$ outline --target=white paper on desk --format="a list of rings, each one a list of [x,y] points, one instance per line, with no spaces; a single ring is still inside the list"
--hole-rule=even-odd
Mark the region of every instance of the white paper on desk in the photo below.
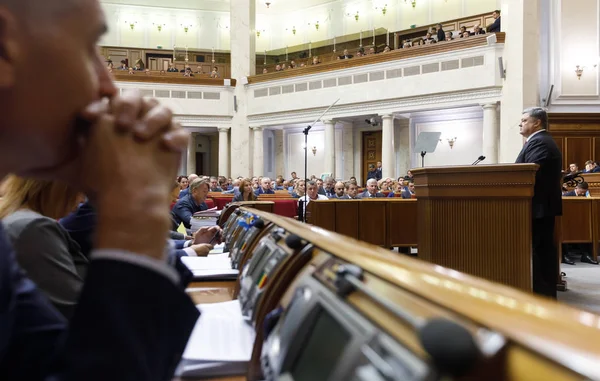
[[[201,316],[193,330],[183,355],[177,372],[177,376],[200,376],[205,377],[217,375],[240,374],[245,372],[250,359],[255,338],[255,333],[251,325],[247,323],[243,318],[239,301],[235,300],[228,302],[196,305],[201,312]]]
[[[227,254],[217,254],[204,257],[191,257],[189,256],[180,258],[182,261],[190,271],[201,270],[226,270],[231,269],[231,260]]]
[[[229,280],[236,279],[239,274],[239,270],[235,269],[210,269],[206,270],[191,270],[194,279],[199,280],[210,280],[208,279],[217,280],[219,279],[224,280]]]
[[[222,244],[215,245],[213,249],[209,251],[209,255],[218,254],[223,254],[224,252],[224,248],[225,244],[224,243],[220,243]],[[229,254],[228,252],[227,254]]]

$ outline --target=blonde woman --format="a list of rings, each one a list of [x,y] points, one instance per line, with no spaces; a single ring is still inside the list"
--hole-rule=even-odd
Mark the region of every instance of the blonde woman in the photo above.
[[[4,187],[5,192],[0,204],[0,217],[7,235],[14,247],[18,263],[26,271],[29,278],[33,280],[54,305],[67,319],[71,317],[77,302],[87,270],[88,260],[82,253],[79,246],[60,225],[57,220],[73,211],[84,198],[80,193],[65,185],[56,182],[25,179],[11,175],[6,180]]]

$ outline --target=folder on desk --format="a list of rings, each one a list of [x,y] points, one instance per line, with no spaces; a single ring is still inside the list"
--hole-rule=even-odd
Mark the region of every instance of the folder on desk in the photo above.
[[[240,305],[236,299],[228,302],[196,305],[202,314],[193,330],[175,375],[181,377],[199,377],[203,378],[242,374],[246,372],[251,358],[255,336],[255,332],[251,325],[243,318]]]

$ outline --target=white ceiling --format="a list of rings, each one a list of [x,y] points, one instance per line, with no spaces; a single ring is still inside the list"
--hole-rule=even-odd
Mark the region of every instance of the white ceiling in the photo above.
[[[230,5],[230,0],[99,0],[103,3],[112,4],[142,6],[168,8],[173,8],[197,10],[218,11],[229,11]],[[269,12],[276,13],[292,12],[297,10],[309,8],[320,5],[337,1],[339,0],[268,0],[272,3],[268,9],[265,4],[265,0],[256,0],[256,7],[257,13],[265,14]]]

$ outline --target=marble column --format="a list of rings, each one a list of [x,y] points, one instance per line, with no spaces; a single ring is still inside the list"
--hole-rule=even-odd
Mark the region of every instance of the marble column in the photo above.
[[[284,137],[283,130],[273,130],[274,140],[274,151],[275,163],[274,167],[276,176],[281,175],[286,179],[287,174],[285,172],[285,168],[284,164],[285,160],[284,151]]]
[[[323,120],[324,126],[324,173],[331,173],[335,178],[335,122],[331,120]]]
[[[538,84],[540,67],[539,52],[540,37],[539,22],[540,0],[501,0],[502,21],[501,26],[502,30],[507,32],[502,54],[506,73],[506,79],[500,79],[499,74],[497,78],[498,84],[502,86],[499,140],[498,163],[514,163],[523,145],[523,140],[518,127],[523,110],[537,105],[539,101],[539,88]]]
[[[253,167],[253,176],[264,176],[264,154],[263,131],[264,131],[263,127],[253,127],[254,137],[254,144]]]
[[[249,176],[251,171],[252,155],[250,147],[250,133],[247,110],[247,95],[244,83],[247,77],[255,74],[255,43],[256,33],[255,29],[256,9],[256,0],[230,0],[230,40],[231,62],[231,78],[238,80],[234,91],[237,107],[233,112],[231,131],[231,148],[230,152],[231,174],[235,176]]]
[[[404,176],[411,167],[411,158],[410,135],[410,119],[408,118],[399,117],[395,119],[395,129],[394,136],[396,151],[396,175],[395,177]]]
[[[394,116],[391,114],[385,114],[381,116],[382,118],[382,178],[390,177],[394,179],[395,173],[395,157],[394,134]]]
[[[219,128],[219,143],[218,168],[218,172],[220,176],[230,177],[229,168],[229,139],[228,135],[229,131],[229,128]]]
[[[194,173],[195,175],[196,171],[196,133],[192,132],[188,143],[187,154],[187,165],[186,167],[187,175]]]
[[[335,174],[345,180],[346,180],[355,175],[354,162],[354,133],[353,128],[354,126],[352,122],[342,122],[343,130],[343,146],[341,151],[343,152],[343,174]]]
[[[498,107],[496,103],[491,103],[482,105],[483,109],[483,154],[486,158],[484,164],[498,164],[498,150],[499,132],[498,113],[497,109]]]

